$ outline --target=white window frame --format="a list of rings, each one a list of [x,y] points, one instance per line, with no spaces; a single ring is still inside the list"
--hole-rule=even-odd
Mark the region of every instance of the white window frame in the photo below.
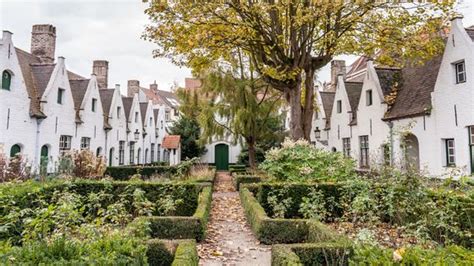
[[[124,165],[125,146],[125,141],[119,141],[119,165]]]
[[[350,156],[351,158],[351,143],[350,138],[342,138],[343,153],[345,157],[349,158]]]
[[[337,100],[336,105],[337,105],[336,107],[337,109],[337,113],[342,113],[342,100]]]
[[[456,80],[456,84],[465,83],[467,79],[466,74],[466,67],[464,59],[463,61],[461,61],[454,63],[455,73]],[[461,70],[458,68],[462,66],[462,70]]]
[[[447,167],[455,167],[456,165],[455,143],[455,140],[452,138],[448,139],[446,139],[444,140],[445,144],[445,148],[446,164]]]
[[[368,135],[363,135],[365,136],[359,136],[360,154],[360,168],[369,168],[370,163],[369,162],[369,139]]]
[[[373,104],[373,91],[371,90],[367,90],[366,93],[366,106],[372,106]]]
[[[90,149],[90,144],[91,138],[87,137],[82,137],[81,139],[80,148],[81,150]]]
[[[72,136],[66,135],[62,135],[60,136],[59,145],[59,150],[61,155],[63,155],[67,152],[71,150]]]
[[[96,112],[97,104],[97,100],[96,98],[92,98],[92,102],[91,109],[92,112]]]

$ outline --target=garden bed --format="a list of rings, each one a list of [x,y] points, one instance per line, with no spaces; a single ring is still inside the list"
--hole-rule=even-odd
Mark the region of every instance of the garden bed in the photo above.
[[[433,249],[426,249],[414,246],[397,250],[385,249],[373,246],[368,246],[348,245],[344,243],[332,242],[321,242],[319,243],[286,244],[274,245],[272,248],[272,266],[285,266],[290,265],[294,266],[305,265],[472,265],[474,262],[474,256],[472,250],[456,246],[441,247]]]
[[[177,167],[172,166],[153,165],[149,166],[119,166],[107,167],[106,172],[105,170],[105,175],[111,177],[115,180],[129,180],[132,176],[136,175],[140,175],[141,179],[147,179],[156,176],[162,178],[171,179],[178,171]]]
[[[4,184],[0,185],[0,253],[5,255],[0,260],[17,260],[26,263],[54,263],[58,260],[74,263],[89,263],[108,264],[112,262],[120,264],[140,264],[148,258],[143,253],[150,248],[144,244],[147,239],[156,238],[200,240],[204,238],[211,204],[212,190],[211,183],[178,182],[159,183],[136,181],[92,181],[88,180],[58,181],[47,182],[31,182]],[[179,258],[181,262],[191,260],[189,248],[182,248],[178,244],[175,260]],[[97,252],[108,252],[106,256],[101,257]],[[183,255],[177,251],[184,249]],[[42,254],[37,256],[30,255],[35,253]]]

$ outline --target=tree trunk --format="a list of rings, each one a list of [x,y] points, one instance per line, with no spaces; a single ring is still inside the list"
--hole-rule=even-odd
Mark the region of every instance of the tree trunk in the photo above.
[[[297,86],[293,88],[288,88],[286,94],[288,103],[290,107],[290,137],[294,140],[296,140],[304,138],[304,133],[302,125],[303,124],[302,115],[301,90],[301,81],[299,81]]]
[[[254,138],[251,138],[247,139],[247,144],[249,159],[249,165],[252,170],[255,170],[256,168],[256,152],[255,141],[252,139]]]
[[[314,109],[314,71],[310,67],[305,73],[305,96],[302,114],[302,126],[304,134],[304,138],[310,142],[310,137],[312,126],[313,117]]]

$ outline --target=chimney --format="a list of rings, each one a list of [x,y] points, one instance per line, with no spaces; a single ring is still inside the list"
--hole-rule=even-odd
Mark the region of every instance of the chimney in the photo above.
[[[157,86],[156,79],[153,84],[150,84],[150,90],[156,94],[157,94],[158,88],[158,84]]]
[[[139,92],[139,87],[140,85],[138,80],[128,80],[127,95],[129,97],[133,97],[134,95],[135,94]]]
[[[32,29],[31,44],[31,53],[36,56],[39,57],[42,63],[54,63],[55,52],[56,34],[56,29],[54,26],[47,24],[40,25],[33,25]]]
[[[7,30],[4,30],[2,34],[2,42],[5,43],[9,43],[11,41],[13,33]]]
[[[97,82],[99,89],[106,89],[108,86],[108,61],[104,60],[94,60],[93,63],[93,73],[97,78]]]
[[[345,80],[346,76],[346,68],[345,61],[343,60],[333,60],[331,63],[331,84],[332,90],[336,91],[335,90],[339,74],[340,75],[342,75],[344,80]]]

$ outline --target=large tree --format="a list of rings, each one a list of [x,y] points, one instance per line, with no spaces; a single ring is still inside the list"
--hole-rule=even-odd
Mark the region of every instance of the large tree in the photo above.
[[[279,1],[271,0],[249,1],[230,0],[226,1],[151,1],[147,10],[151,23],[146,29],[144,37],[159,44],[154,55],[168,57],[178,64],[188,66],[198,71],[215,61],[227,56],[229,52],[238,48],[249,53],[261,78],[282,94],[290,106],[291,117],[290,128],[293,139],[309,138],[314,107],[314,73],[323,67],[336,56],[346,54],[380,55],[377,59],[387,64],[401,63],[407,57],[417,61],[429,58],[441,50],[443,43],[438,32],[443,27],[454,1],[433,1],[433,3],[401,4],[396,1],[350,1],[336,0],[332,1],[294,0]]]

